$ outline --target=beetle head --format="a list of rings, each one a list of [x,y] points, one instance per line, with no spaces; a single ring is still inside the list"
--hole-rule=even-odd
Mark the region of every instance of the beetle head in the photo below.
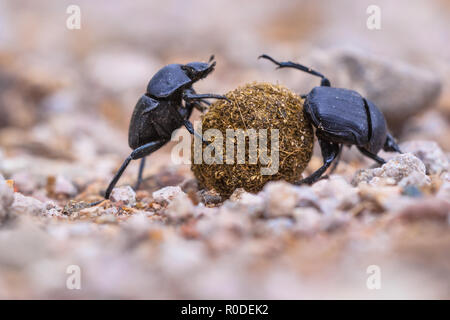
[[[183,65],[181,67],[185,72],[188,77],[193,81],[196,81],[204,78],[210,73],[214,70],[214,67],[216,63],[214,60],[212,63],[194,62]]]

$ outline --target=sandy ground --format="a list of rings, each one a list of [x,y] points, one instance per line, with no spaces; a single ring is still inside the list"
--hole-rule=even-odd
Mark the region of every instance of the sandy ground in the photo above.
[[[449,162],[450,140],[450,62],[449,34],[450,8],[447,1],[378,1],[382,19],[381,30],[369,30],[366,26],[368,2],[296,1],[189,1],[121,2],[112,6],[107,2],[78,1],[81,12],[81,29],[70,30],[66,26],[68,2],[3,1],[0,6],[0,298],[94,298],[199,298],[218,299],[271,298],[276,299],[327,298],[450,299],[450,185]],[[189,165],[172,163],[173,141],[148,158],[144,183],[138,191],[133,190],[139,163],[132,162],[109,200],[89,209],[85,204],[98,199],[130,150],[127,144],[128,123],[135,103],[143,93],[151,76],[165,64],[207,60],[213,52],[217,58],[216,71],[195,86],[197,92],[225,93],[248,82],[261,81],[283,84],[296,93],[305,93],[318,83],[317,79],[296,71],[274,70],[273,65],[256,59],[261,52],[310,65],[328,75],[333,85],[354,89],[375,102],[381,109],[405,154],[379,152],[388,162],[382,168],[360,155],[355,148],[345,149],[336,173],[312,186],[295,186],[284,181],[270,182],[257,195],[238,189],[228,200],[199,187]],[[321,166],[320,152],[317,144],[304,176]],[[201,112],[195,111],[191,120],[198,120]]]

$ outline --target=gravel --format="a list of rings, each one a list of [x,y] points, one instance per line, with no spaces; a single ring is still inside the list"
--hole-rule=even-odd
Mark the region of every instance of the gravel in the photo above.
[[[408,152],[413,154],[423,162],[426,168],[427,175],[438,174],[444,171],[448,171],[449,167],[449,161],[448,157],[439,146],[436,142],[432,141],[426,141],[417,140],[413,141],[410,141],[400,144],[400,147],[403,152]]]
[[[9,214],[11,205],[14,201],[14,194],[12,189],[6,182],[2,175],[0,175],[0,223],[5,220],[6,220]]]
[[[426,168],[423,162],[412,154],[410,153],[406,153],[395,156],[380,168],[370,169],[363,169],[356,173],[353,179],[353,184],[358,185],[361,183],[366,183],[373,186],[396,185],[403,187],[410,185],[422,186],[429,185],[431,182],[430,178],[426,175]]]
[[[279,1],[259,0],[257,9],[252,1],[192,1],[185,5],[177,0],[157,1],[117,2],[106,10],[103,2],[82,1],[82,30],[68,30],[61,24],[64,13],[59,3],[46,1],[19,6],[3,0],[0,8],[0,299],[401,299],[449,299],[450,249],[450,178],[448,164],[450,148],[450,66],[448,56],[448,20],[445,1],[412,1],[407,6],[386,0],[377,1],[382,9],[382,31],[367,30],[362,17],[355,28],[355,17],[364,16],[365,2]],[[117,169],[128,155],[127,134],[130,116],[137,99],[142,95],[151,76],[164,64],[208,60],[210,53],[216,53],[217,64],[214,72],[194,86],[198,93],[223,93],[253,81],[284,85],[297,94],[305,94],[320,83],[318,78],[296,70],[276,70],[272,64],[256,60],[260,53],[305,64],[328,76],[334,86],[357,90],[380,107],[405,154],[379,152],[388,162],[381,167],[355,150],[346,148],[336,171],[313,185],[298,186],[282,181],[269,183],[257,194],[238,189],[227,199],[214,190],[202,190],[188,165],[171,162],[172,141],[148,157],[140,190],[133,190],[140,163],[132,160],[109,199],[90,207],[91,202],[98,201]],[[380,267],[382,290],[367,289],[368,267],[374,265]],[[317,144],[304,176],[310,174],[323,163]],[[66,287],[71,270],[80,270],[81,290]],[[200,115],[195,110],[190,118],[194,124]],[[358,50],[339,47],[351,42]]]

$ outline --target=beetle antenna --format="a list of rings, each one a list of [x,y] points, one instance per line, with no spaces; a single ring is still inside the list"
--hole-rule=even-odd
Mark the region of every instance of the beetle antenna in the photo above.
[[[271,61],[278,66],[277,69],[284,68],[294,68],[303,71],[307,73],[321,78],[321,86],[325,86],[330,87],[331,85],[330,81],[322,74],[310,68],[300,64],[295,63],[290,61],[286,62],[279,62],[271,57],[265,54],[263,54],[258,57],[258,59],[263,58]]]
[[[210,63],[214,60],[215,56],[216,55],[212,54],[209,59],[208,63]]]

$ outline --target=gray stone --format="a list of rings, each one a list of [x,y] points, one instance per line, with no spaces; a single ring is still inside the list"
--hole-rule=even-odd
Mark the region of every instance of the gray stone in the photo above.
[[[133,189],[129,186],[126,186],[122,187],[114,188],[112,192],[111,193],[110,200],[113,202],[123,202],[125,205],[130,206],[134,206],[136,203],[136,194]]]
[[[14,201],[12,204],[10,209],[11,213],[18,215],[26,215],[39,216],[43,214],[46,210],[46,205],[42,202],[32,197],[25,196],[20,193],[16,192],[14,195]]]
[[[415,140],[402,143],[400,147],[403,152],[409,152],[413,154],[421,160],[425,164],[427,174],[439,174],[443,171],[448,170],[449,166],[449,162],[446,155],[435,141],[429,141]]]
[[[195,207],[188,195],[182,191],[175,194],[169,203],[165,211],[166,215],[173,219],[181,219],[186,218],[192,216],[195,212]]]
[[[179,186],[169,186],[163,188],[156,191],[152,194],[154,201],[158,202],[159,203],[167,203],[174,199],[178,194],[184,193]]]
[[[410,153],[406,153],[395,156],[380,168],[359,170],[355,175],[353,181],[353,185],[359,185],[360,183],[364,183],[375,186],[397,185],[403,187],[410,185],[422,186],[430,184],[431,180],[426,174],[425,166],[422,161]]]
[[[323,210],[328,211],[333,211],[337,209],[343,210],[351,208],[359,202],[358,190],[347,182],[345,179],[339,176],[332,176],[326,180],[320,180],[311,187],[320,199],[320,205]]]
[[[264,192],[266,200],[266,211],[269,216],[274,217],[284,216],[292,214],[293,210],[296,206],[298,202],[299,198],[297,191],[295,186],[286,182],[282,181],[268,182],[264,188]]]
[[[77,189],[70,180],[65,177],[61,175],[58,175],[55,180],[54,191],[55,195],[60,195],[73,196],[77,194]]]
[[[378,106],[385,115],[391,130],[398,133],[408,119],[433,105],[439,97],[442,85],[440,79],[431,72],[387,57],[381,57],[353,48],[340,48],[325,52],[315,52],[310,59],[313,66],[329,78],[333,86],[351,89],[355,90]]]
[[[6,219],[9,213],[10,208],[14,200],[14,193],[11,187],[9,187],[3,177],[3,176],[0,175],[0,223],[5,219]]]

